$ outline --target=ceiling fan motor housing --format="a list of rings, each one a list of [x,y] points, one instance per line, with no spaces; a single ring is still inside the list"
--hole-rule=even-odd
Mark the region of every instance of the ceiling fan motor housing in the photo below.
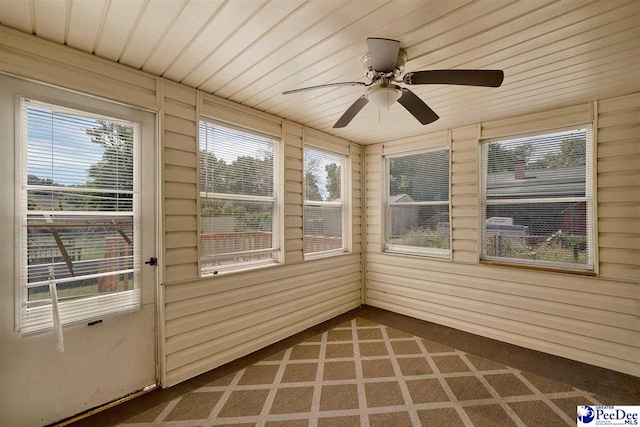
[[[390,73],[385,73],[374,70],[372,66],[371,54],[369,52],[363,56],[361,61],[365,77],[369,80],[373,82],[383,77],[388,79],[400,81],[407,61],[407,54],[403,49],[399,50],[394,70]]]

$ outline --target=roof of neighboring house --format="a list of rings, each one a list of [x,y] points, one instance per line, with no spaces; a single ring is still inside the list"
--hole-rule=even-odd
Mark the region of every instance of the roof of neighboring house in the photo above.
[[[390,195],[388,199],[389,204],[390,203],[407,202],[412,202],[416,201],[407,194],[398,194],[396,195]]]
[[[584,195],[585,187],[585,166],[570,167],[542,169],[537,169],[525,170],[525,179],[516,179],[514,171],[494,173],[488,174],[487,181],[487,197],[515,198],[534,197],[546,196],[567,197]]]

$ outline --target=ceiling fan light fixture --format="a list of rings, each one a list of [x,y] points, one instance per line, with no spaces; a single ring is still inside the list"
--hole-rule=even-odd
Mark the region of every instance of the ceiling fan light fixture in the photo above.
[[[402,94],[402,90],[397,85],[377,85],[369,88],[365,95],[366,99],[374,104],[381,109],[386,109],[398,101]]]

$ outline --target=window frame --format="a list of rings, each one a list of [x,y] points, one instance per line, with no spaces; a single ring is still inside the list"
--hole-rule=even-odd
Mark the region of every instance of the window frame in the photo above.
[[[284,175],[283,148],[283,138],[269,134],[202,115],[199,115],[197,125],[198,129],[196,133],[197,153],[197,186],[198,190],[197,201],[198,207],[197,218],[199,278],[205,278],[242,272],[271,267],[283,263],[283,244],[284,243],[282,205]],[[200,127],[202,123],[225,128],[237,132],[244,133],[269,140],[273,143],[273,156],[274,160],[273,175],[273,197],[263,196],[253,196],[228,193],[208,193],[215,195],[207,197],[200,187]],[[212,267],[207,268],[202,266],[201,221],[201,204],[203,199],[244,201],[253,202],[273,202],[272,249],[258,250],[252,253],[273,253],[273,258],[269,260],[246,261],[227,265],[216,268]],[[250,253],[246,251],[235,254]]]
[[[349,252],[350,241],[349,237],[351,234],[349,216],[350,218],[351,204],[348,199],[351,193],[350,176],[350,166],[351,160],[350,155],[310,144],[303,144],[302,151],[302,176],[303,198],[303,231],[302,235],[303,241],[303,260],[310,260],[341,255]],[[342,247],[337,249],[308,253],[304,252],[304,244],[305,234],[304,230],[306,206],[308,205],[306,198],[305,155],[306,149],[310,149],[341,157],[344,159],[341,175],[341,198],[342,202],[310,201],[309,205],[316,206],[342,206]]]
[[[91,306],[96,300],[105,300],[109,309],[97,310],[78,310],[86,313],[65,321],[60,320],[59,328],[70,326],[98,319],[134,312],[141,309],[143,301],[140,271],[141,247],[142,241],[139,223],[142,207],[141,184],[141,123],[128,120],[113,112],[99,110],[83,105],[70,104],[58,99],[45,98],[25,94],[16,96],[15,105],[15,232],[16,239],[15,250],[16,263],[15,268],[15,330],[23,336],[33,335],[56,329],[55,314],[52,314],[52,324],[31,326],[25,325],[23,313],[29,303],[28,289],[36,286],[27,282],[28,261],[27,256],[28,241],[25,229],[28,212],[27,195],[29,184],[27,184],[28,143],[26,131],[27,124],[26,103],[48,109],[54,112],[133,127],[133,190],[116,190],[116,192],[130,193],[134,196],[131,214],[133,221],[133,269],[127,269],[125,273],[133,272],[132,289],[114,293],[88,295],[57,301],[56,305],[73,305],[80,307],[84,304]],[[130,302],[122,308],[117,307],[117,300],[126,300]],[[74,277],[60,280],[56,284],[69,282],[82,279],[78,279]],[[54,301],[50,297],[42,307],[53,307]],[[132,294],[126,299],[126,294]]]
[[[451,176],[452,152],[450,144],[422,149],[390,154],[382,156],[382,172],[383,176],[382,185],[383,197],[382,216],[383,220],[382,241],[382,249],[384,253],[392,254],[417,256],[442,260],[452,260],[452,223],[451,200]],[[391,159],[440,151],[448,151],[448,200],[435,202],[415,202],[393,203],[389,203],[390,191],[390,170],[389,161]],[[388,243],[390,208],[393,206],[404,206],[448,206],[449,210],[449,249],[425,248],[402,245],[393,245]]]
[[[538,131],[479,140],[479,170],[480,186],[479,190],[480,224],[479,259],[480,263],[544,271],[560,272],[583,275],[595,275],[597,271],[597,249],[595,239],[597,223],[594,194],[596,182],[594,172],[596,170],[595,159],[596,138],[593,123],[589,122],[573,125],[546,129]],[[492,143],[516,139],[546,135],[566,131],[582,129],[586,129],[587,137],[585,144],[586,151],[585,170],[585,197],[539,197],[526,199],[508,199],[494,200],[489,203],[486,199],[488,175],[487,173],[488,159],[484,154],[485,147]],[[486,206],[491,205],[495,206],[537,203],[543,204],[562,203],[584,202],[586,206],[588,254],[588,263],[584,265],[578,264],[491,256],[485,255],[486,221]]]

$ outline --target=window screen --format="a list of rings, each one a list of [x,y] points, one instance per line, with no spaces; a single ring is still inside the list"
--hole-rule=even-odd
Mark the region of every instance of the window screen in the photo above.
[[[200,122],[199,131],[200,156],[201,264],[203,274],[213,274],[219,271],[247,268],[275,262],[279,248],[278,235],[278,207],[276,201],[277,142],[271,138],[207,122]]]
[[[345,221],[344,189],[346,156],[313,148],[304,148],[304,192],[305,196],[304,211],[304,254],[316,254],[340,252],[345,251],[344,233],[346,228]]]
[[[450,252],[449,191],[449,149],[436,149],[429,151],[403,154],[386,158],[387,182],[388,192],[387,196],[386,239],[385,246],[388,251],[403,252],[446,257]]]
[[[21,103],[22,162],[21,173],[21,244],[22,248],[21,301],[21,332],[27,333],[52,327],[54,322],[53,310],[57,308],[61,325],[139,307],[140,302],[139,279],[138,193],[138,138],[137,125],[112,119],[97,117],[81,112],[24,99]]]
[[[486,142],[482,144],[483,182],[483,258],[518,263],[577,269],[593,269],[591,237],[592,239],[591,132],[590,126],[553,132],[527,137]]]

